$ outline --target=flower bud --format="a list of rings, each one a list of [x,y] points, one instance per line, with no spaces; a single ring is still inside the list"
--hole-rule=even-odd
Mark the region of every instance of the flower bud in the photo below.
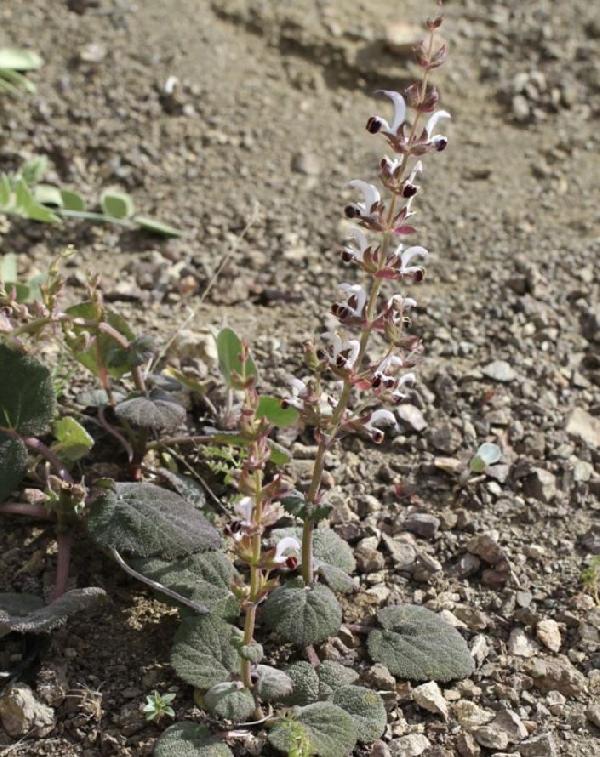
[[[373,116],[368,119],[366,126],[366,129],[372,134],[377,134],[381,129],[383,125],[382,121],[378,116]]]

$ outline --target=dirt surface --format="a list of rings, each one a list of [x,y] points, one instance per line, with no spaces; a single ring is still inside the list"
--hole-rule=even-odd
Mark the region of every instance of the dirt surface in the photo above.
[[[600,753],[600,610],[582,589],[580,573],[600,547],[600,343],[599,208],[600,11],[590,2],[466,2],[449,4],[445,32],[452,55],[438,82],[451,117],[449,149],[428,163],[419,202],[421,237],[431,254],[427,282],[415,293],[423,310],[414,324],[428,350],[411,403],[419,413],[379,449],[349,439],[331,459],[330,471],[338,530],[357,547],[361,588],[346,616],[352,620],[388,602],[412,600],[444,612],[474,646],[479,667],[471,679],[443,689],[451,711],[448,721],[417,706],[406,684],[390,695],[390,754],[467,755],[502,753],[591,757]],[[266,382],[275,385],[300,362],[300,344],[321,330],[338,282],[352,277],[335,252],[348,179],[373,178],[382,144],[363,129],[367,117],[383,108],[373,90],[401,85],[415,72],[406,58],[390,51],[389,41],[425,13],[422,2],[281,0],[98,0],[5,0],[0,11],[0,42],[37,48],[47,63],[35,77],[39,93],[19,101],[3,100],[0,169],[12,169],[27,155],[47,154],[55,178],[93,198],[107,185],[131,191],[138,207],[186,230],[182,240],[169,241],[71,222],[58,230],[13,220],[2,225],[1,252],[16,251],[22,271],[42,271],[53,254],[70,242],[79,249],[68,276],[75,297],[88,271],[102,271],[106,294],[133,317],[136,327],[165,339],[196,309],[191,329],[232,325],[253,339]],[[56,726],[45,738],[12,742],[0,729],[0,755],[149,755],[162,728],[145,723],[139,707],[151,689],[174,691],[178,719],[197,715],[189,688],[176,679],[167,662],[177,614],[156,601],[83,542],[76,549],[74,579],[79,586],[101,585],[111,593],[111,605],[53,636],[34,685],[39,698],[55,708]],[[0,533],[0,590],[44,591],[52,580],[54,542],[49,533],[5,520]],[[454,460],[467,458],[486,440],[501,442],[505,455],[496,472],[457,492]],[[518,719],[510,738],[480,734],[464,715],[466,700],[494,717],[509,710]],[[224,254],[232,255],[206,302],[199,297]],[[556,620],[560,646],[546,646],[546,620]],[[165,82],[173,75],[180,81],[174,95],[165,94]]]

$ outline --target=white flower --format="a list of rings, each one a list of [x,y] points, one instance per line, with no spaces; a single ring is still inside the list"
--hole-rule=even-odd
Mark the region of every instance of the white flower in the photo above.
[[[349,187],[359,190],[363,196],[363,202],[353,203],[350,207],[356,210],[358,215],[361,217],[369,217],[371,214],[373,206],[378,204],[380,202],[381,198],[379,191],[373,184],[360,180],[354,180],[348,183]]]
[[[405,297],[402,295],[394,295],[388,299],[387,306],[389,308],[393,308],[401,311],[412,308],[417,306],[417,302],[413,298]]]
[[[252,525],[252,521],[253,501],[251,497],[247,496],[239,500],[234,506],[234,510],[241,518],[241,522],[243,526],[248,526]]]
[[[364,258],[364,255],[369,246],[369,243],[366,235],[360,227],[353,225],[349,232],[350,235],[355,244],[353,245],[344,245],[344,251],[350,258],[358,260],[362,262]]]
[[[396,388],[392,396],[394,400],[399,401],[407,397],[407,393],[401,390],[407,384],[412,384],[416,382],[416,377],[414,373],[407,373],[400,377]]]
[[[372,133],[376,133],[380,131],[393,136],[397,135],[399,129],[405,121],[406,115],[406,103],[403,97],[400,93],[393,91],[381,91],[380,93],[392,100],[394,107],[394,113],[391,125],[387,120],[380,116],[374,116],[370,118],[367,124],[367,129]]]
[[[344,306],[348,308],[350,314],[357,317],[361,317],[366,303],[367,295],[365,290],[361,285],[355,284],[343,283],[338,286],[340,290],[347,292],[348,296],[347,301]],[[355,301],[355,305],[350,304],[351,299]]]
[[[342,340],[337,333],[330,333],[323,334],[323,338],[330,342],[331,354],[330,360],[335,366],[351,369],[353,368],[360,352],[360,343],[356,340]]]
[[[287,381],[291,389],[291,396],[285,399],[286,403],[298,409],[302,409],[303,406],[302,399],[307,396],[309,390],[306,384],[301,380],[292,376],[288,376]]]
[[[383,433],[380,429],[380,427],[390,426],[397,430],[397,423],[394,414],[386,409],[378,409],[372,413],[368,421],[364,426],[364,430],[368,433],[375,442],[381,442],[383,439]]]
[[[274,563],[285,563],[286,559],[285,553],[291,550],[295,552],[298,558],[301,554],[301,546],[298,540],[293,537],[285,537],[277,543],[275,555],[273,559]]]
[[[404,245],[399,245],[394,252],[395,257],[400,259],[399,274],[408,276],[417,274],[422,270],[420,266],[410,266],[409,264],[415,257],[427,258],[429,253],[424,247],[416,245],[404,249]]]
[[[443,150],[447,143],[447,137],[440,134],[434,135],[433,132],[439,120],[446,118],[452,118],[449,112],[441,110],[432,114],[428,120],[425,128],[426,130],[428,141],[434,145],[435,145],[438,150]]]

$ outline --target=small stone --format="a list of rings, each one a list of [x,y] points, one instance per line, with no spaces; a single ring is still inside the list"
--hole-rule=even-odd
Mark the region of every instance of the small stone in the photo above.
[[[600,419],[592,415],[580,408],[576,408],[566,417],[566,422],[565,429],[568,434],[578,436],[590,446],[595,447],[600,447]]]
[[[81,61],[94,64],[99,63],[104,59],[107,53],[107,49],[106,46],[100,43],[91,43],[82,47],[79,52],[79,57]]]
[[[508,650],[510,654],[517,656],[529,658],[535,655],[537,651],[537,648],[534,642],[528,638],[522,628],[514,628],[510,634],[508,642]]]
[[[490,536],[486,534],[479,534],[471,539],[466,546],[469,553],[477,555],[491,565],[495,565],[507,559],[505,553],[498,543]]]
[[[385,44],[390,52],[403,56],[411,56],[415,47],[421,39],[422,35],[422,30],[418,25],[403,21],[397,21],[386,25]]]
[[[549,710],[552,714],[556,715],[560,715],[562,712],[566,703],[566,698],[560,692],[556,691],[549,691],[546,697],[546,702]]]
[[[300,152],[293,155],[291,163],[291,167],[294,172],[308,176],[319,176],[321,169],[320,162],[318,157],[316,154],[307,152]]]
[[[489,723],[494,717],[494,713],[486,710],[482,708],[473,702],[465,699],[462,699],[452,705],[452,713],[462,727],[468,731],[472,731]]]
[[[600,729],[600,703],[594,703],[587,708],[586,712],[586,716],[589,721],[595,726]]]
[[[556,690],[568,697],[577,697],[586,692],[587,688],[586,678],[571,663],[566,657],[562,656],[558,658],[539,657],[529,662],[527,671],[532,678],[535,687],[544,692]]]
[[[519,748],[519,752],[522,757],[557,757],[558,753],[556,747],[553,737],[549,734],[541,734],[520,743]]]
[[[516,377],[516,373],[508,362],[501,360],[497,360],[489,364],[482,369],[483,375],[496,381],[502,383],[508,383],[513,381]]]
[[[449,424],[444,424],[436,426],[429,431],[429,439],[435,450],[449,454],[454,453],[460,445],[461,441],[461,436],[453,426]]]
[[[421,411],[415,406],[411,404],[402,404],[397,407],[397,417],[414,431],[419,432],[427,427],[427,423]]]
[[[477,743],[471,734],[462,732],[458,735],[456,745],[457,751],[460,757],[478,757],[481,752],[480,746]]]
[[[47,736],[54,728],[56,724],[54,710],[50,707],[41,703],[35,698],[34,693],[30,687],[23,683],[14,683],[4,690],[0,698],[0,721],[7,734],[14,738],[24,736],[41,738]]]
[[[410,570],[414,565],[418,556],[418,550],[413,537],[409,534],[404,534],[393,538],[387,535],[383,535],[382,539],[391,556],[392,561],[396,570]]]
[[[524,493],[528,496],[545,503],[551,502],[554,498],[556,494],[556,477],[550,472],[541,468],[533,468],[529,476],[525,479],[523,487]]]
[[[477,665],[481,665],[491,651],[486,638],[483,634],[478,634],[473,640],[471,644],[471,654]]]
[[[413,691],[413,698],[417,705],[423,709],[433,713],[441,715],[445,720],[448,716],[448,706],[437,683],[432,681],[416,687]]]
[[[429,740],[422,734],[410,734],[394,740],[389,743],[390,750],[393,757],[418,757],[424,753],[431,745]]]
[[[436,538],[440,525],[440,519],[431,514],[423,512],[415,512],[408,515],[403,524],[404,528],[420,537],[432,540]]]
[[[521,719],[515,712],[507,708],[499,712],[489,725],[502,731],[507,735],[508,743],[513,744],[518,743],[527,737],[529,733],[526,728]]]
[[[557,622],[551,619],[543,619],[537,623],[536,632],[537,638],[549,649],[554,652],[559,652],[562,640],[559,626]]]
[[[364,682],[370,686],[378,690],[389,691],[394,691],[396,686],[396,680],[385,665],[379,663],[370,667],[363,677]]]
[[[502,730],[496,728],[492,725],[487,725],[477,729],[474,734],[476,740],[480,745],[493,750],[505,750],[509,743],[507,734]]]
[[[375,536],[362,539],[357,545],[355,553],[357,564],[359,571],[363,573],[374,573],[383,569],[385,564],[384,558],[381,552],[377,551],[378,542],[378,538]]]
[[[513,97],[512,104],[513,114],[516,120],[522,123],[527,121],[530,117],[530,108],[526,96],[518,94]]]

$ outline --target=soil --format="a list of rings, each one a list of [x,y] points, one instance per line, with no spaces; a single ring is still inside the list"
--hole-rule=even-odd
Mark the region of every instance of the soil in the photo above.
[[[411,403],[424,417],[378,447],[347,439],[333,457],[329,470],[339,532],[355,545],[374,538],[381,559],[359,561],[360,590],[347,612],[349,622],[391,601],[413,601],[443,611],[480,650],[477,672],[467,681],[444,687],[447,702],[471,700],[488,712],[514,711],[527,732],[501,748],[474,742],[455,712],[447,722],[414,704],[409,686],[400,685],[390,705],[390,728],[384,739],[393,754],[497,754],[593,756],[600,753],[600,729],[590,710],[600,693],[600,612],[581,584],[581,572],[600,549],[600,311],[599,133],[596,124],[600,115],[599,8],[582,0],[568,3],[466,0],[449,4],[444,34],[451,44],[451,58],[437,80],[451,114],[449,149],[428,161],[418,202],[421,242],[431,253],[427,282],[415,292],[421,307],[415,326],[428,350]],[[44,57],[34,96],[2,101],[1,170],[13,169],[27,156],[43,153],[51,160],[51,178],[94,198],[108,185],[130,191],[137,207],[185,230],[182,239],[169,241],[73,221],[57,229],[11,219],[2,226],[1,252],[16,252],[22,272],[40,272],[67,243],[78,249],[68,269],[70,297],[80,296],[86,272],[102,272],[104,291],[140,330],[166,340],[194,310],[189,328],[198,331],[230,324],[252,340],[265,383],[276,386],[300,364],[302,342],[322,331],[338,282],[353,276],[336,255],[348,179],[374,177],[382,143],[365,132],[366,117],[384,108],[373,91],[404,84],[415,72],[407,57],[390,49],[390,40],[423,17],[423,2],[370,1],[152,0],[5,0],[0,11],[0,43],[33,47]],[[102,586],[110,593],[110,605],[53,635],[32,684],[38,697],[55,708],[58,724],[48,736],[11,741],[0,729],[0,755],[148,755],[165,725],[146,724],[139,708],[152,689],[176,693],[176,718],[201,717],[186,687],[169,667],[169,647],[178,617],[80,538],[75,550],[73,583]],[[53,580],[55,545],[50,532],[5,518],[0,535],[0,590],[45,592]],[[458,489],[454,470],[486,440],[501,443],[505,457],[495,472]],[[414,512],[435,516],[432,529],[412,525],[418,560],[399,570],[387,542],[404,531]],[[559,624],[560,649],[545,647],[539,623],[550,618]],[[428,738],[425,751],[402,751],[402,739],[420,733]],[[221,260],[229,259],[206,299],[201,296]],[[502,550],[502,559],[490,560],[485,534]],[[169,96],[164,83],[174,75],[180,84]]]

